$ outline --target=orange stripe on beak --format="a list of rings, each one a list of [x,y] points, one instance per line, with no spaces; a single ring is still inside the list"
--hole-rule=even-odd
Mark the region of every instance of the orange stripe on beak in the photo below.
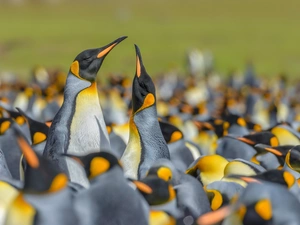
[[[115,43],[111,45],[105,49],[100,52],[97,56],[97,58],[100,58],[104,56],[110,52],[110,50],[118,43]]]
[[[22,152],[23,152],[25,158],[29,165],[33,168],[38,168],[39,166],[39,161],[35,153],[31,147],[25,140],[24,138],[19,137],[18,136],[17,141],[20,147]]]
[[[228,214],[229,216],[230,210],[230,206],[225,206],[215,211],[209,212],[201,216],[197,219],[197,224],[200,225],[210,225],[215,224],[219,222],[224,219]]]
[[[237,139],[241,141],[250,145],[255,145],[256,143],[249,139],[242,137],[238,137]]]
[[[275,149],[271,148],[265,148],[266,151],[267,149],[267,151],[272,153],[278,156],[283,156],[283,154],[279,151]]]

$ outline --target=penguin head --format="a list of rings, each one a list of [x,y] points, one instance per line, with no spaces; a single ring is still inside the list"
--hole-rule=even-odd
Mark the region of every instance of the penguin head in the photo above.
[[[266,181],[276,183],[284,186],[288,188],[289,189],[296,184],[296,180],[295,178],[290,172],[282,170],[272,169],[274,170],[269,170],[265,172],[255,175],[251,176],[235,175],[231,175],[228,177],[236,178],[240,179],[246,182],[246,183],[250,183],[255,182],[260,183]]]
[[[17,124],[21,126],[25,124],[26,121],[25,120],[22,114],[18,112],[6,109],[6,110],[10,116],[10,118],[12,118]]]
[[[268,131],[263,131],[265,132],[260,132],[247,135],[245,135],[242,137],[238,137],[237,139],[245,143],[253,146],[258,143],[273,146],[271,147],[275,147],[279,145],[279,142],[277,137],[272,133]]]
[[[139,181],[151,188],[151,193],[142,191],[139,192],[144,196],[149,205],[158,205],[171,201],[176,197],[176,193],[172,185],[168,182],[156,176],[148,176]]]
[[[297,145],[290,149],[285,158],[285,163],[289,168],[294,170],[298,172],[300,172],[300,145]]]
[[[151,167],[148,171],[147,177],[150,176],[155,176],[167,182],[171,180],[172,180],[173,176],[173,173],[171,169],[167,166],[155,166]]]
[[[97,73],[99,70],[101,66],[103,61],[109,52],[119,43],[124,40],[128,36],[124,36],[117,39],[109,44],[105,46],[100,48],[90,49],[84,51],[77,55],[70,67],[70,73],[71,73],[80,79],[83,79],[92,82],[94,82],[96,78]]]
[[[132,99],[133,113],[137,113],[137,112],[149,107],[150,107],[156,104],[155,87],[153,82],[151,78],[146,71],[146,70],[143,64],[141,54],[139,49],[137,45],[135,45],[136,55],[136,72],[135,76],[133,80],[132,95]]]
[[[122,168],[120,161],[113,155],[110,153],[103,151],[101,152],[97,152],[88,154],[84,156],[79,156],[68,154],[64,154],[62,155],[70,157],[75,160],[83,166],[85,170],[86,174],[89,179],[90,180],[107,172],[116,166]]]
[[[39,144],[39,143],[43,142],[47,139],[49,127],[44,123],[39,122],[32,119],[24,112],[19,108],[16,109],[20,112],[21,116],[22,115],[25,117],[29,125],[29,128],[31,136],[32,144],[35,145]]]
[[[67,175],[62,172],[56,165],[54,162],[36,154],[21,133],[21,131],[14,127],[17,137],[17,141],[20,148],[23,153],[24,157],[26,160],[27,165],[24,176],[24,186],[23,191],[29,193],[51,193],[56,192],[61,190],[67,186],[68,180]]]
[[[163,135],[165,140],[168,144],[175,142],[183,138],[183,133],[175,126],[169,123],[161,121],[159,121],[159,124]]]

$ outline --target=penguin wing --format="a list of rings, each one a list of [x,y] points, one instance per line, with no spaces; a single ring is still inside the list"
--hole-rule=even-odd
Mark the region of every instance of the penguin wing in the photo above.
[[[50,139],[49,137],[47,140],[46,146],[43,153],[43,156],[49,159],[54,161],[64,172],[68,174],[68,171],[66,162],[66,158],[61,156],[62,154],[66,153],[68,143],[67,142],[68,139],[67,138],[65,133],[63,132],[58,132],[56,131],[51,134],[52,135],[49,134]]]

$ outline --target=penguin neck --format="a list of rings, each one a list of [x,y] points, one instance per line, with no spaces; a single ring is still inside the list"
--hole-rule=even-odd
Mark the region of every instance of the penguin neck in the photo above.
[[[135,124],[134,121],[133,115],[130,116],[129,127],[130,130],[129,135],[129,141],[121,159],[122,163],[124,167],[124,172],[125,176],[133,179],[137,179],[138,173],[138,169],[141,158],[141,146],[139,133]]]
[[[124,179],[125,182],[125,176],[124,178],[123,172],[121,168],[117,166],[115,166],[108,171],[103,174],[97,176],[91,180],[90,181],[91,186],[98,185],[96,184],[103,185],[103,181],[107,182],[110,181],[114,182],[116,181],[120,182],[121,179]]]
[[[11,202],[10,208],[11,208],[8,215],[7,214],[6,223],[9,224],[19,224],[30,225],[34,224],[35,214],[36,216],[36,211],[33,206],[26,201],[22,192],[21,191],[12,203]]]
[[[156,106],[154,105],[141,111],[134,115],[134,122],[136,125],[138,132],[140,136],[141,150],[141,160],[139,166],[139,178],[143,177],[154,162],[160,158],[165,158],[170,159],[169,149],[161,131],[158,121],[157,116]]]
[[[76,96],[75,101],[74,112],[70,128],[70,139],[68,151],[70,153],[82,153],[86,154],[95,151],[95,149],[99,149],[102,147],[102,143],[109,143],[107,131],[99,101],[97,86],[95,82],[92,83],[88,82],[89,86],[79,92]],[[99,128],[101,131],[104,135],[100,135],[100,132]]]

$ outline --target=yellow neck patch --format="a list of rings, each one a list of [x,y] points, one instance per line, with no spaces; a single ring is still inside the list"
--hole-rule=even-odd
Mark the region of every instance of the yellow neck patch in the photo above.
[[[182,137],[182,133],[180,131],[176,131],[172,133],[169,143],[172,143],[177,141],[181,139]]]
[[[166,212],[160,211],[150,211],[149,225],[176,225],[176,221],[173,217],[169,216]]]
[[[224,174],[225,176],[234,174],[238,175],[242,175],[247,176],[256,175],[255,171],[249,166],[248,165],[238,161],[230,161],[226,166],[224,170]]]
[[[285,163],[289,168],[293,169],[290,163],[290,158],[291,150],[289,150],[285,158]]]
[[[162,167],[158,169],[157,173],[158,177],[166,181],[170,181],[168,180],[172,179],[172,172],[169,168],[165,167]]]
[[[97,176],[105,172],[109,169],[110,165],[110,162],[106,159],[102,157],[96,157],[94,158],[93,158],[90,164],[90,174],[89,179],[92,179]]]
[[[229,122],[225,121],[223,124],[223,129],[226,130],[230,127],[230,126]]]
[[[136,73],[139,78],[141,74],[141,67],[139,58],[137,55],[136,60]]]
[[[153,94],[151,93],[149,93],[145,98],[143,104],[136,112],[136,113],[148,107],[152,106],[155,102],[155,98]]]
[[[174,189],[170,184],[168,188],[169,192],[169,201],[173,200],[176,196],[176,193]]]
[[[250,161],[256,164],[260,165],[260,163],[257,159],[257,157],[256,159],[257,155],[254,155],[251,159]]]
[[[117,43],[115,43],[111,45],[100,52],[97,56],[97,58],[100,58],[106,55]]]
[[[43,133],[39,132],[35,132],[37,133],[34,133],[33,138],[33,144],[35,145],[40,143],[46,140],[47,136]]]
[[[79,67],[79,63],[77,60],[75,61],[71,64],[70,70],[72,73],[73,74],[77,77],[81,79],[82,79],[79,74],[79,69],[80,71]]]
[[[109,135],[112,131],[112,127],[110,126],[106,126],[106,128]]]
[[[242,221],[243,220],[245,215],[247,211],[247,209],[245,205],[241,205],[237,211],[237,213],[239,217],[241,220]]]
[[[259,201],[258,201],[255,206],[255,210],[258,215],[265,220],[270,220],[272,216],[272,207],[271,202],[267,199],[263,199]]]
[[[1,123],[0,128],[0,134],[4,134],[9,128],[11,124],[11,122],[9,121],[3,121],[5,122]]]
[[[281,127],[274,127],[271,131],[278,139],[280,145],[299,145],[300,143],[299,139],[289,131]]]
[[[61,173],[57,175],[56,176],[53,180],[51,185],[48,191],[51,192],[55,192],[60,190],[66,187],[68,180],[67,176],[65,174]]]
[[[216,190],[208,190],[205,192],[210,193],[212,193],[213,196],[211,200],[211,209],[214,211],[220,208],[223,202],[223,200],[222,196],[220,192]]]
[[[15,224],[30,225],[34,224],[34,220],[36,213],[35,209],[28,203],[27,203],[23,197],[24,196],[20,193],[12,203],[11,202],[10,208],[6,216],[6,224]]]
[[[219,155],[208,155],[199,159],[199,160],[196,166],[200,171],[200,176],[204,186],[214,181],[217,181],[222,179],[224,175],[224,170],[228,162],[226,159]]]

